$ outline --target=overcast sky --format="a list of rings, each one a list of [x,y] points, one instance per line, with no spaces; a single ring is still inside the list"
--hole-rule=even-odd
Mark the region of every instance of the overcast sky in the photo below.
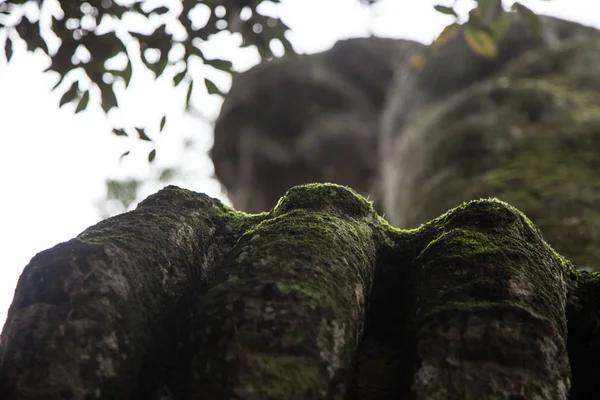
[[[157,126],[162,115],[168,114],[168,122],[159,140],[158,165],[169,166],[184,163],[185,168],[194,172],[194,179],[185,183],[187,188],[223,198],[219,184],[211,178],[212,166],[206,154],[212,143],[210,124],[183,114],[186,85],[174,89],[171,84],[171,74],[154,82],[152,73],[136,68],[129,90],[119,98],[120,108],[107,119],[99,107],[90,105],[87,111],[74,116],[72,105],[58,109],[59,94],[49,92],[57,79],[56,75],[42,73],[49,61],[41,54],[26,53],[24,43],[17,43],[10,65],[0,55],[0,174],[2,185],[0,193],[0,246],[2,258],[0,273],[0,326],[4,321],[18,277],[23,268],[36,253],[73,237],[100,219],[95,203],[105,197],[105,182],[107,178],[130,177],[145,178],[150,172],[146,157],[150,148],[136,140],[122,139],[109,134],[113,125],[140,126]],[[376,6],[369,9],[355,0],[283,0],[281,5],[267,7],[265,11],[279,15],[290,28],[289,38],[297,51],[309,53],[321,51],[330,47],[339,39],[374,34],[378,36],[413,39],[428,43],[452,20],[433,11],[433,4],[449,4],[453,1],[405,0],[383,0]],[[597,0],[530,0],[521,2],[539,12],[600,27],[600,5]],[[240,39],[237,35],[220,34],[203,47],[206,56],[232,59],[237,70],[245,70],[259,60],[253,49],[237,49]],[[196,91],[192,101],[210,119],[217,116],[220,104],[219,98]],[[195,138],[197,155],[181,160],[181,143],[184,138]],[[228,89],[229,79],[215,74],[214,79],[224,89]],[[130,148],[133,154],[120,164],[119,155]],[[470,0],[460,0],[462,13],[469,9]]]

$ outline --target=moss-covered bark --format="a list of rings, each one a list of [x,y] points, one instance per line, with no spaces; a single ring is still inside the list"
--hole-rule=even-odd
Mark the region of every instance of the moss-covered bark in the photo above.
[[[598,241],[600,234],[600,188],[597,177],[600,157],[600,68],[598,31],[577,32],[564,25],[555,40],[528,51],[515,51],[515,59],[500,57],[475,75],[472,68],[457,68],[449,55],[432,58],[424,71],[412,71],[399,81],[403,86],[395,89],[385,117],[381,171],[386,187],[384,209],[391,223],[404,227],[417,227],[448,209],[473,199],[495,197],[516,206],[540,228],[546,241],[578,268],[596,270],[600,264]],[[535,288],[529,295],[541,296],[548,305],[561,301],[564,309],[555,343],[566,338],[572,376],[571,399],[600,399],[600,354],[597,343],[599,330],[598,275],[573,271],[563,283],[555,277],[547,281],[547,268],[528,263],[533,270],[518,278],[519,284]],[[509,262],[502,268],[478,265],[480,256],[468,256],[476,260],[477,277],[461,276],[448,277],[446,268],[430,270],[424,277],[427,284],[421,293],[434,289],[429,285],[446,279],[455,285],[463,279],[475,279],[450,290],[441,286],[442,296],[462,296],[462,290],[488,291],[484,297],[496,296],[497,284],[516,275]],[[435,256],[444,259],[458,241],[468,240],[489,258],[502,257],[505,251],[498,252],[488,245],[496,246],[497,240],[486,231],[483,237],[469,229],[439,236],[439,244],[433,247]],[[454,344],[435,330],[432,342],[449,348]],[[566,286],[566,297],[545,292],[550,287]],[[510,351],[510,337],[504,337],[505,357],[519,360]],[[495,335],[491,319],[484,321],[486,335]],[[558,313],[552,311],[554,321],[547,329],[558,329]],[[439,71],[437,78],[445,80],[441,88],[430,78]],[[543,327],[541,322],[532,321],[524,328]],[[461,372],[459,380],[453,375],[452,380],[458,384],[469,374]],[[492,270],[501,271],[507,275],[490,277]],[[477,376],[484,377],[488,370],[481,368],[476,371]],[[415,332],[417,343],[424,334],[420,329]],[[431,357],[431,346],[426,346],[424,357]],[[458,347],[467,356],[472,349]],[[475,311],[469,308],[465,315],[475,315]],[[564,371],[557,363],[554,371]],[[528,353],[527,362],[536,358]],[[443,376],[452,376],[445,369]],[[508,321],[501,327],[512,326]]]
[[[260,214],[246,221],[228,218],[232,213],[214,199],[173,187],[169,187],[143,201],[135,211],[109,219],[89,228],[76,238],[36,255],[25,268],[20,278],[1,338],[0,399],[146,399],[153,390],[169,377],[163,373],[172,368],[182,344],[186,342],[188,321],[184,319],[190,298],[211,284],[215,268],[245,229],[243,224],[261,220]]]
[[[418,360],[412,388],[419,399],[447,398],[456,399],[499,399],[514,398],[567,399],[569,390],[570,376],[566,348],[566,331],[565,304],[567,285],[574,271],[546,245],[537,229],[522,214],[506,204],[496,201],[477,201],[459,207],[417,231],[414,244],[418,253],[413,263],[414,301],[410,329],[414,338]]]
[[[198,316],[193,335],[199,338],[198,350],[193,363],[193,390],[210,398],[263,399],[345,398],[346,380],[349,374],[355,350],[361,334],[367,298],[375,266],[377,230],[381,230],[371,206],[364,200],[348,190],[336,185],[297,187],[289,192],[265,220],[245,233],[229,254],[221,272],[226,276],[223,282],[210,290],[197,304]]]
[[[580,268],[599,266],[600,256],[597,240],[600,235],[600,186],[597,178],[600,156],[600,69],[600,41],[578,39],[528,53],[483,83],[465,88],[447,99],[421,107],[403,126],[397,126],[397,136],[391,148],[392,156],[385,158],[388,173],[383,180],[388,183],[386,212],[391,222],[402,227],[414,227],[465,201],[481,198],[496,197],[519,208],[539,226],[548,242]]]
[[[205,196],[170,187],[147,199],[135,211],[101,222],[72,240],[37,255],[24,270],[1,338],[0,391],[1,399],[190,399],[381,399],[390,398],[513,399],[522,398],[567,399],[573,366],[573,399],[595,398],[599,394],[594,373],[600,369],[594,348],[599,304],[597,275],[580,273],[546,244],[537,228],[515,208],[494,199],[469,202],[412,231],[393,228],[377,215],[369,203],[352,191],[337,185],[309,185],[291,189],[270,213],[251,215],[236,212]]]

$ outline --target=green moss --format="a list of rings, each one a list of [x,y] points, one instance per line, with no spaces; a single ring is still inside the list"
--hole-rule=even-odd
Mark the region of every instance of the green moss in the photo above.
[[[417,293],[421,293],[416,308],[423,310],[415,322],[428,320],[431,313],[435,314],[453,305],[463,307],[481,307],[490,302],[495,304],[511,302],[531,311],[531,315],[542,315],[552,320],[555,327],[565,336],[566,330],[562,300],[565,296],[564,285],[557,285],[557,279],[562,280],[571,272],[562,257],[558,256],[543,240],[539,231],[520,211],[501,201],[493,199],[471,201],[456,208],[414,231],[415,264],[420,268],[415,271]]]
[[[530,91],[537,96],[545,96],[547,105],[540,103],[540,107],[546,107],[550,118],[556,115],[565,116],[549,122],[535,121],[524,127],[525,134],[517,152],[503,161],[499,167],[487,171],[482,177],[480,193],[490,193],[516,206],[527,214],[543,232],[549,243],[579,266],[599,265],[600,251],[594,239],[600,235],[600,183],[597,178],[597,172],[600,165],[600,96],[593,85],[586,85],[585,81],[569,75],[559,75],[538,79],[525,79],[513,84],[521,91]]]
[[[263,281],[268,282],[273,275],[278,277],[276,288],[282,295],[291,291],[306,295],[306,299],[311,302],[316,298],[323,299],[330,291],[331,285],[336,286],[328,276],[332,273],[326,270],[331,264],[330,259],[343,259],[344,255],[336,242],[349,243],[364,243],[365,247],[369,247],[369,242],[372,242],[371,232],[367,232],[358,224],[325,214],[300,209],[290,211],[285,214],[265,220],[247,230],[230,256],[238,265],[231,274],[242,280],[261,275]],[[314,269],[309,276],[302,275],[302,263],[320,257],[324,260],[317,263],[323,270]],[[359,258],[361,265],[374,255],[366,253],[362,246],[352,245],[352,249]],[[289,286],[292,281],[303,283]],[[361,281],[367,280],[368,276],[361,276]],[[313,285],[309,292],[307,286]]]
[[[423,251],[426,252],[443,252],[447,258],[462,258],[476,255],[489,254],[498,251],[498,246],[491,242],[486,234],[479,232],[475,232],[463,229],[456,229],[448,231],[444,231],[434,239],[428,243]]]
[[[218,206],[220,210],[220,217],[222,217],[228,230],[232,232],[236,232],[240,235],[249,230],[267,218],[269,214],[265,212],[257,214],[251,214],[235,210],[219,202]]]
[[[255,244],[249,247],[241,246],[232,253],[235,262],[244,265],[252,264],[254,260],[264,260],[263,264],[270,264],[269,256],[260,243],[298,254],[306,247],[314,248],[314,254],[324,248],[341,234],[350,234],[357,242],[375,240],[378,249],[386,247],[395,251],[413,253],[419,265],[426,266],[429,255],[442,256],[446,265],[465,263],[493,263],[495,259],[505,261],[510,254],[517,260],[532,260],[535,256],[532,250],[518,241],[506,239],[505,226],[512,225],[513,237],[524,237],[538,241],[540,246],[545,246],[550,259],[561,266],[560,274],[575,273],[572,264],[543,241],[537,228],[524,214],[514,207],[499,199],[476,200],[462,204],[421,227],[411,230],[405,230],[392,227],[382,218],[376,214],[369,202],[354,192],[338,185],[326,184],[313,184],[293,188],[283,197],[271,213],[254,216],[227,209],[229,218],[240,219],[249,227],[244,234],[244,240]],[[238,287],[244,280],[254,288],[260,281],[268,283],[282,296],[291,296],[298,299],[303,298],[307,306],[313,307],[319,304],[332,304],[327,298],[332,281],[325,272],[313,271],[313,277],[300,284],[297,275],[290,271],[279,270],[277,282],[267,278],[276,271],[262,270],[263,278],[249,281],[242,267],[229,275],[229,283]],[[462,290],[467,298],[472,298],[474,294],[505,295],[507,289],[497,290],[493,286],[504,279],[491,273],[467,284],[450,287],[452,276],[446,276],[447,285],[442,284],[439,296],[455,296],[457,292]],[[371,224],[363,225],[342,219],[338,216],[357,217],[367,217]],[[511,273],[510,265],[505,265],[498,273],[507,275]],[[331,249],[329,256],[336,256],[336,249]],[[534,280],[539,278],[530,276],[525,280]],[[368,254],[362,253],[362,257],[369,258]],[[543,305],[543,300],[533,307]],[[363,275],[362,281],[369,278]]]
[[[259,218],[226,210],[223,215],[228,224],[246,227],[220,270],[219,283],[210,289],[197,305],[197,311],[205,322],[198,330],[211,325],[211,332],[200,332],[201,336],[214,337],[215,342],[204,347],[205,354],[197,358],[199,371],[206,359],[221,360],[226,366],[231,361],[223,358],[229,348],[223,338],[238,337],[252,366],[240,373],[240,383],[235,390],[241,393],[250,388],[264,398],[293,398],[308,387],[329,393],[330,377],[348,369],[361,331],[368,293],[371,286],[377,257],[378,239],[385,233],[370,203],[355,192],[341,186],[328,184],[315,184],[296,187],[288,191],[271,212]],[[217,329],[232,329],[236,333],[214,331],[217,321],[232,321]],[[302,363],[292,354],[302,354]],[[274,334],[278,340],[271,344]]]
[[[362,230],[364,235],[371,235],[375,231],[382,245],[392,248],[397,247],[399,243],[406,243],[411,233],[407,230],[394,227],[375,211],[371,202],[350,188],[336,184],[326,183],[316,183],[293,187],[282,197],[271,212],[258,214],[250,214],[238,211],[224,205],[220,204],[221,212],[230,228],[249,234],[261,229],[261,223],[282,217],[287,219],[287,214],[293,212],[292,216],[311,215],[315,212],[332,215],[342,216],[346,218],[366,218],[370,230],[359,224],[355,225],[355,229]],[[317,221],[310,224],[310,228],[317,228],[327,221],[321,220],[316,216]],[[245,259],[249,254],[246,253],[240,253],[238,261]],[[305,228],[299,224],[296,228],[300,230]]]
[[[205,295],[197,308],[206,324],[214,328],[218,321],[235,321],[235,337],[240,337],[249,366],[240,376],[239,393],[248,390],[265,398],[292,398],[315,386],[328,393],[323,377],[332,366],[322,362],[325,353],[340,345],[340,359],[350,363],[366,307],[366,297],[376,274],[383,273],[383,282],[372,287],[378,292],[372,297],[370,329],[388,329],[390,315],[399,318],[411,317],[406,321],[392,321],[397,332],[416,331],[427,324],[470,317],[502,321],[516,321],[515,328],[535,337],[557,331],[562,339],[566,337],[564,308],[565,280],[576,273],[572,265],[544,242],[539,229],[518,209],[498,199],[476,200],[460,205],[426,224],[411,230],[394,228],[375,212],[369,202],[354,192],[338,185],[316,184],[292,188],[280,201],[272,212],[256,216],[237,212],[223,206],[221,213],[226,223],[240,230],[240,236],[222,268],[223,280]],[[217,330],[214,344],[208,340],[207,351],[197,360],[216,359],[227,353],[220,340],[229,335]],[[263,346],[273,334],[277,331],[278,345]],[[302,359],[296,356],[297,349],[302,349]]]
[[[343,186],[327,183],[325,184],[313,184],[297,186],[289,190],[280,200],[272,212],[273,217],[281,215],[291,210],[302,209],[316,211],[327,211],[355,218],[360,218],[369,215],[376,215],[372,204],[352,189]]]
[[[587,310],[597,310],[600,306],[600,272],[595,272],[591,273],[584,271],[577,271],[573,274],[574,280],[574,286],[572,290],[577,298],[576,300],[577,306]],[[600,316],[595,311],[590,314],[594,317],[592,318],[599,320],[598,324],[600,327]]]
[[[573,148],[572,138],[540,134],[527,138],[520,151],[498,168],[487,171],[482,178],[482,191],[490,193],[516,206],[528,215],[542,231],[547,241],[559,251],[579,266],[597,265],[600,258],[600,251],[594,239],[600,235],[600,183],[597,178],[597,158],[585,156],[586,152],[594,151],[595,155],[600,154],[600,146],[592,148],[592,143],[588,144],[588,149]]]

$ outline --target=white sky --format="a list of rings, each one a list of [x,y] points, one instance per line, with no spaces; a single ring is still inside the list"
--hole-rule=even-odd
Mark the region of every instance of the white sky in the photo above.
[[[167,114],[167,125],[160,137],[156,164],[165,166],[181,164],[195,173],[193,180],[185,182],[185,187],[222,198],[218,183],[211,179],[212,166],[206,154],[212,142],[210,125],[183,113],[186,84],[174,89],[171,84],[172,73],[154,82],[152,73],[134,67],[134,76],[129,89],[119,98],[120,110],[106,118],[99,106],[90,104],[85,112],[74,116],[72,104],[58,110],[59,94],[49,92],[57,79],[57,75],[41,73],[49,63],[42,54],[25,53],[25,44],[17,43],[10,65],[0,55],[0,183],[0,247],[3,265],[0,271],[0,326],[4,322],[17,280],[23,268],[36,253],[75,236],[100,218],[95,202],[105,197],[105,179],[129,176],[141,178],[148,176],[150,169],[146,160],[150,147],[135,139],[123,139],[109,133],[113,125],[157,127],[162,115]],[[330,47],[339,39],[373,34],[380,36],[413,39],[428,43],[452,20],[434,11],[433,4],[449,4],[453,1],[407,0],[383,0],[371,10],[359,4],[358,0],[284,0],[280,5],[267,7],[268,12],[280,15],[292,30],[288,36],[297,51],[309,53],[321,51]],[[530,0],[521,2],[538,12],[600,27],[600,3],[596,0]],[[237,70],[245,70],[259,60],[254,50],[236,48],[240,38],[234,35],[220,34],[203,48],[206,55],[233,60]],[[194,106],[213,119],[218,113],[220,103],[219,98],[202,93],[199,78],[193,98]],[[197,157],[182,159],[180,146],[183,138],[196,138]],[[221,75],[210,76],[225,90],[230,82]],[[120,164],[119,155],[131,148],[133,153]],[[469,8],[471,0],[462,0],[458,3],[463,12]]]

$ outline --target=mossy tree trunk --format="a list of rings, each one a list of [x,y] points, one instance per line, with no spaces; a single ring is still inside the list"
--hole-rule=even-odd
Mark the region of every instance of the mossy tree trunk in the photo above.
[[[383,399],[387,398],[526,399],[567,399],[571,389],[581,399],[600,394],[589,372],[598,371],[600,359],[584,348],[600,336],[590,326],[590,316],[597,316],[597,281],[578,271],[544,242],[538,229],[519,211],[500,201],[490,200],[467,203],[412,231],[390,227],[361,196],[338,185],[310,185],[291,189],[271,212],[255,215],[238,213],[205,196],[170,186],[141,203],[137,210],[101,222],[70,241],[36,255],[22,273],[1,339],[0,390],[1,399]],[[574,344],[567,343],[567,322],[578,339]]]
[[[252,215],[234,211],[205,196],[170,186],[141,203],[136,210],[99,223],[72,240],[36,255],[21,275],[0,341],[0,400],[105,399],[420,399],[576,400],[600,398],[600,274],[581,272],[549,246],[534,223],[542,227],[546,240],[578,266],[598,264],[600,189],[596,178],[600,153],[599,41],[563,40],[564,31],[590,32],[554,21],[558,45],[524,41],[519,34],[500,46],[500,60],[469,62],[464,45],[450,46],[429,59],[422,70],[400,73],[381,128],[383,206],[391,223],[415,229],[395,229],[378,216],[367,201],[344,187],[327,184],[294,187],[267,213]],[[496,196],[522,209],[531,219],[501,200],[467,200]],[[530,45],[539,49],[519,57]]]

